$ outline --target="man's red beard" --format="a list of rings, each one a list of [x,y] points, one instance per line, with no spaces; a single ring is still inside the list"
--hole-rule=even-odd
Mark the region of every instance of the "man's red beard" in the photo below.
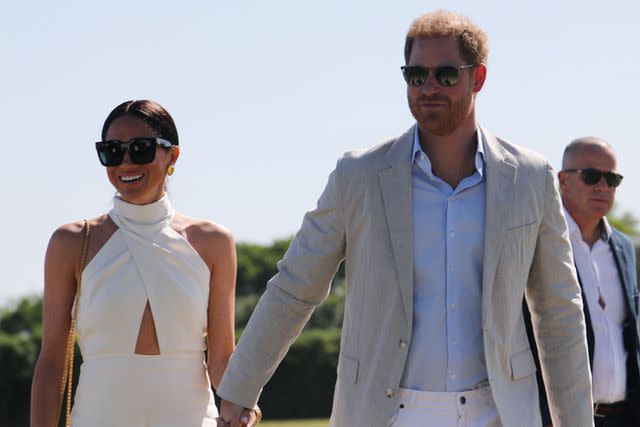
[[[422,128],[438,136],[446,136],[451,134],[457,130],[463,122],[473,112],[473,93],[469,97],[465,97],[456,103],[452,103],[451,99],[443,95],[429,96],[422,96],[413,102],[409,97],[409,106],[413,116]],[[432,103],[444,104],[443,107],[425,111],[423,105]]]

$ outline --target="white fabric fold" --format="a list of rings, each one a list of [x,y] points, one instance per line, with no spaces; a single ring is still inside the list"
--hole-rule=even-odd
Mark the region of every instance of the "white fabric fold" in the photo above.
[[[209,268],[192,246],[178,233],[169,226],[176,215],[166,194],[162,199],[147,205],[133,205],[116,197],[109,216],[119,228],[91,261],[83,273],[83,286],[78,317],[78,331],[82,352],[85,358],[110,354],[133,354],[145,305],[148,299],[152,311],[161,355],[179,354],[204,350],[203,336],[206,331],[210,273]]]

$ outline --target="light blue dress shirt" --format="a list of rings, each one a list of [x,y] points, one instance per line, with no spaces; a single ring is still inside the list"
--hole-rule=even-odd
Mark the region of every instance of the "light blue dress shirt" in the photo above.
[[[414,278],[413,327],[408,356],[401,383],[402,387],[423,391],[458,392],[473,389],[487,384],[487,372],[484,357],[482,322],[482,282],[484,247],[485,203],[484,153],[481,132],[477,129],[477,147],[474,173],[461,181],[455,189],[433,174],[430,159],[421,149],[418,131],[416,126],[412,163]]]

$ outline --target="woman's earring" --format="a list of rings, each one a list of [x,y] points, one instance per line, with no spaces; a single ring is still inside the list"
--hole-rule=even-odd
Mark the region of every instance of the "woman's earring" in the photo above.
[[[167,175],[172,176],[175,170],[175,168],[173,164],[171,166],[170,164],[167,171]]]

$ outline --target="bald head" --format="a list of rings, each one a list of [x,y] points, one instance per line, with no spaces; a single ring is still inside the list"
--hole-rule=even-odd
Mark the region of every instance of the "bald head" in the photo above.
[[[562,169],[580,168],[581,166],[576,165],[577,161],[585,155],[591,154],[596,155],[601,154],[599,153],[610,155],[615,159],[615,154],[611,146],[605,140],[592,136],[577,138],[569,144],[567,146],[564,151],[562,162]]]
[[[600,138],[592,137],[582,137],[571,142],[564,151],[562,169],[558,174],[561,195],[564,207],[580,228],[581,232],[590,239],[597,238],[598,225],[604,216],[610,211],[615,198],[616,188],[609,185],[602,173],[615,172],[617,165],[615,154],[609,144]],[[585,173],[592,173],[600,173],[598,182],[585,178]]]

